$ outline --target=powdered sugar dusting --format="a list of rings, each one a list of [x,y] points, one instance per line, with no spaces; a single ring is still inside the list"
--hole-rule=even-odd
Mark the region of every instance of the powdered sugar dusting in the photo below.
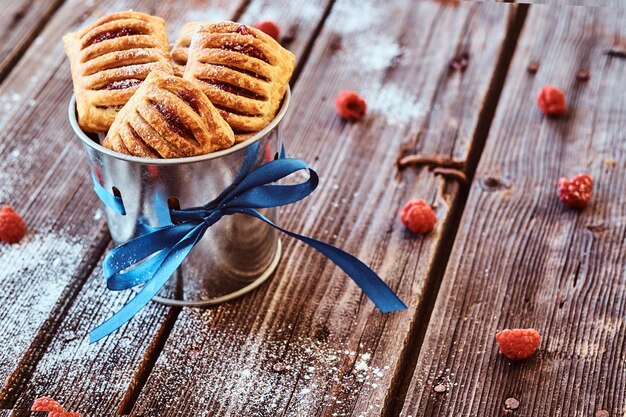
[[[0,113],[5,117],[0,117],[0,122],[4,123],[6,119],[14,113],[12,110],[20,105],[22,97],[19,93],[15,92],[7,92],[0,95]]]
[[[92,401],[94,396],[114,397],[127,389],[130,375],[134,370],[128,364],[126,355],[132,355],[141,351],[146,347],[133,343],[132,336],[128,336],[118,333],[110,343],[114,343],[118,358],[123,354],[125,359],[116,366],[111,366],[105,358],[112,354],[105,348],[103,353],[103,346],[89,343],[87,336],[88,329],[81,328],[74,330],[63,330],[38,365],[37,371],[34,375],[29,388],[37,392],[47,392],[50,388],[50,380],[54,381],[59,375],[63,375],[64,383],[70,386],[80,386],[82,391],[88,391],[89,395],[84,396],[83,400]],[[59,400],[64,399],[63,404],[70,403],[73,399],[63,397],[61,392],[61,396],[55,395]],[[87,408],[97,406],[97,404],[81,405],[81,408]]]
[[[294,21],[298,20],[306,22],[315,22],[323,13],[323,2],[299,2],[297,7],[287,7],[275,5],[271,2],[252,2],[246,10],[246,12],[242,19],[246,23],[252,25],[258,20],[274,20],[280,27],[282,22],[289,20]],[[287,27],[281,27],[283,30],[287,30]],[[286,16],[288,12],[291,16]]]
[[[336,2],[333,6],[332,13],[334,19],[342,23],[331,25],[340,33],[346,35],[350,35],[356,32],[361,32],[371,30],[379,16],[384,15],[381,11],[379,6],[369,2],[364,2],[356,0]]]
[[[208,21],[213,22],[226,21],[231,19],[230,13],[228,10],[219,8],[209,8],[206,7],[202,8],[191,10],[186,13],[183,19],[179,19],[184,23],[189,22],[199,22]]]
[[[420,101],[416,94],[395,84],[385,84],[384,86],[377,83],[370,83],[361,93],[367,101],[368,107],[368,113],[375,113],[385,116],[390,124],[407,124],[413,121],[423,118],[430,111],[430,106]]]
[[[6,282],[10,279],[20,278],[24,275],[30,275],[39,268],[45,268],[47,277],[46,284],[46,292],[49,293],[50,286],[56,282],[67,283],[67,273],[71,273],[85,251],[83,245],[78,241],[56,233],[48,234],[40,234],[31,230],[19,244],[0,244],[0,282]],[[0,287],[0,299],[2,294],[2,287]]]
[[[265,332],[246,334],[235,324],[217,329],[206,321],[211,320],[209,312],[185,311],[183,334],[172,335],[176,347],[165,346],[150,377],[158,380],[148,381],[150,388],[144,397],[139,399],[139,410],[150,415],[151,407],[178,409],[183,406],[198,416],[225,415],[266,415],[273,412],[281,412],[288,416],[318,415],[321,408],[332,407],[335,416],[351,416],[355,402],[370,395],[370,410],[380,411],[373,392],[384,385],[380,382],[389,373],[389,365],[381,364],[363,346],[353,347],[340,340],[329,341],[333,336],[295,336],[291,326],[271,330],[271,338]],[[188,363],[203,361],[202,370],[189,370]],[[169,386],[169,390],[159,390],[160,386]],[[211,327],[210,336],[206,335],[207,327]]]
[[[183,15],[180,18],[168,23],[167,28],[169,38],[172,43],[177,39],[184,24],[190,22],[218,22],[231,20],[230,11],[223,8],[216,7],[210,8],[212,7],[206,7],[189,10]]]
[[[41,325],[62,294],[69,281],[71,275],[85,252],[85,248],[80,240],[68,237],[60,233],[45,234],[30,230],[19,244],[0,244],[0,302],[11,304],[11,308],[0,314],[0,331],[3,335],[0,349],[2,357],[19,359],[23,351],[31,342],[35,332]],[[16,365],[8,360],[3,363],[0,360],[0,376]],[[38,287],[41,291],[32,291]],[[19,318],[18,322],[11,318]]]
[[[362,70],[378,72],[391,66],[400,65],[402,60],[403,53],[401,47],[397,44],[393,38],[385,35],[381,35],[374,37],[362,36],[351,38],[347,41],[347,48],[352,51],[359,51],[357,54],[358,59],[354,60],[353,63],[357,63]]]
[[[0,169],[0,206],[11,202],[14,196],[14,184],[15,184],[22,179],[22,172],[20,168],[23,161],[20,157],[22,152],[19,149],[15,148],[6,155],[3,159],[2,167]],[[6,146],[14,146],[15,144],[8,141],[0,140],[0,145],[2,142]],[[2,150],[2,144],[0,146],[0,154]],[[2,105],[0,99],[0,106]]]
[[[347,70],[353,68],[361,73],[365,71],[379,72],[390,66],[399,65],[403,55],[402,49],[394,38],[375,28],[380,24],[376,20],[385,15],[379,6],[367,3],[355,2],[339,2],[333,8],[332,14],[333,20],[341,23],[331,25],[341,39],[342,50],[346,52],[342,56],[341,67]]]

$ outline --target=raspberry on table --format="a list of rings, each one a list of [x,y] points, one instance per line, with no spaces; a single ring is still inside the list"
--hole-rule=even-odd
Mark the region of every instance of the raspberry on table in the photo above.
[[[40,397],[34,401],[30,411],[38,411],[52,413],[59,412],[63,412],[65,411],[61,405],[55,399],[48,397]]]
[[[273,38],[277,41],[280,41],[280,29],[278,25],[274,22],[270,20],[263,20],[265,21],[260,21],[254,24],[253,27],[265,33]]]
[[[410,230],[415,233],[422,234],[428,233],[434,229],[437,219],[436,215],[430,206],[422,199],[409,200],[402,209],[400,214],[400,218],[403,224]]]
[[[544,114],[548,116],[562,116],[566,111],[566,100],[565,95],[562,90],[552,85],[545,85],[539,92],[536,99],[537,105]]]
[[[592,177],[588,174],[580,174],[572,178],[560,178],[558,181],[558,194],[561,201],[569,207],[579,209],[586,207],[589,203],[592,195],[593,183]]]
[[[335,97],[335,109],[338,115],[342,118],[351,121],[358,121],[365,115],[367,108],[366,101],[356,92],[348,90],[343,90]]]
[[[75,412],[52,412],[48,414],[48,417],[81,417],[83,416],[79,413]]]
[[[500,352],[509,359],[514,360],[518,360],[527,359],[535,353],[540,343],[540,335],[538,331],[534,329],[506,329],[496,334],[496,340],[499,346]]]
[[[24,237],[26,230],[26,225],[22,217],[9,206],[4,206],[0,211],[0,241],[7,243],[17,243]]]

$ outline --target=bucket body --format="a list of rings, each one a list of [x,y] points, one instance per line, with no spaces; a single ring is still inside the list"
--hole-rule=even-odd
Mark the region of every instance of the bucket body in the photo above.
[[[273,122],[253,137],[228,149],[205,155],[187,158],[167,159],[140,158],[121,154],[100,146],[99,140],[84,133],[77,124],[74,97],[70,102],[69,115],[71,124],[77,136],[82,140],[92,176],[109,192],[121,197],[126,214],[122,215],[103,204],[112,241],[118,245],[159,227],[171,224],[169,208],[185,208],[202,206],[213,200],[232,184],[238,181],[253,169],[278,157],[283,143],[278,126],[289,104],[290,94],[288,89],[280,110]],[[156,301],[171,305],[201,306],[215,304],[229,300],[250,291],[267,279],[276,268],[282,250],[276,230],[260,220],[243,214],[234,214],[222,218],[210,227],[179,268],[156,297]],[[277,207],[259,210],[276,224],[278,214]]]

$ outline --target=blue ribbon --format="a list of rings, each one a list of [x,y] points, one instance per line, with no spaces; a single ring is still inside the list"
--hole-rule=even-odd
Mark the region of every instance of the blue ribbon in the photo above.
[[[344,270],[372,301],[381,312],[386,313],[406,309],[405,305],[376,273],[355,257],[344,251],[326,243],[286,230],[275,224],[256,209],[275,207],[294,203],[303,199],[314,191],[319,181],[318,175],[304,162],[298,159],[286,158],[281,153],[281,158],[264,164],[240,178],[239,182],[226,189],[221,195],[204,206],[170,211],[173,224],[155,229],[146,234],[133,239],[113,249],[105,258],[102,266],[108,289],[118,291],[145,284],[133,299],[107,320],[90,333],[90,343],[94,343],[110,334],[127,322],[145,306],[158,292],[209,228],[224,216],[239,213],[258,218],[280,231],[305,243],[319,251]],[[94,188],[103,203],[115,209],[124,208],[120,198],[113,196],[94,178]],[[311,176],[305,182],[293,185],[280,185],[275,182],[305,168]]]

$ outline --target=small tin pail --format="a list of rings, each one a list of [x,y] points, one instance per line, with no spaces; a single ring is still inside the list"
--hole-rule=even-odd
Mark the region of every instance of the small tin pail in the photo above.
[[[200,156],[171,159],[140,158],[117,153],[100,145],[98,138],[90,137],[77,124],[74,96],[69,102],[69,119],[74,132],[82,140],[92,177],[111,193],[121,197],[126,214],[122,215],[104,205],[108,226],[113,242],[118,245],[161,226],[171,224],[169,208],[185,208],[201,206],[211,201],[253,169],[278,157],[282,146],[279,124],[288,109],[291,91],[287,89],[281,108],[273,121],[266,127],[251,138],[228,149]],[[278,264],[281,254],[281,244],[276,230],[260,220],[243,214],[234,214],[222,218],[209,229],[154,300],[167,305],[192,306],[204,306],[225,302],[251,291],[271,276]],[[273,222],[277,222],[278,208],[259,210]]]

